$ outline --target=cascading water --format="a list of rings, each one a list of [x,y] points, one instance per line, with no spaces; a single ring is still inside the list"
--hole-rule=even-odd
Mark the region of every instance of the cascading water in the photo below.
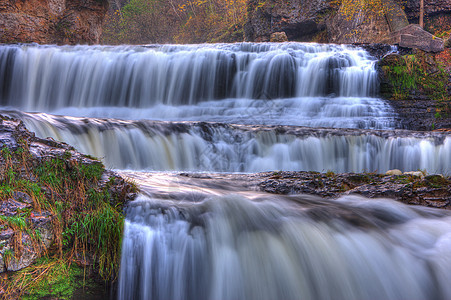
[[[119,299],[410,299],[449,299],[451,292],[449,282],[451,278],[451,215],[447,212],[406,206],[389,200],[368,200],[364,198],[347,196],[334,201],[302,196],[292,197],[279,197],[247,192],[242,195],[230,196],[230,190],[207,189],[203,186],[185,185],[182,180],[175,190],[170,185],[165,189],[177,199],[178,206],[167,200],[160,200],[159,195],[144,195],[128,207],[120,275]],[[206,176],[204,180],[211,180],[211,187],[220,185]],[[161,185],[168,182],[165,177]]]
[[[100,47],[8,46],[0,47],[0,102],[3,106],[30,111],[51,112],[57,114],[88,117],[111,117],[127,119],[190,120],[253,124],[269,124],[386,129],[396,126],[395,115],[389,105],[382,100],[373,97],[377,94],[377,75],[372,58],[363,49],[341,46],[289,43],[285,44],[228,44],[193,46],[130,47]]]
[[[447,133],[426,133],[402,131],[341,130],[283,126],[234,125],[211,123],[186,122],[130,121],[60,117],[43,114],[27,114],[9,113],[9,115],[24,120],[27,127],[41,136],[49,136],[76,146],[80,151],[102,158],[108,167],[117,169],[235,172],[252,172],[276,170],[333,172],[384,172],[395,168],[405,171],[425,170],[430,173],[443,173],[447,174],[451,172],[451,139]]]
[[[377,76],[374,60],[362,49],[346,46],[291,43],[273,44],[228,44],[180,46],[70,46],[0,45],[0,102],[7,115],[23,120],[27,127],[42,137],[50,136],[75,146],[78,150],[102,158],[109,168],[162,171],[175,170],[184,171],[247,172],[275,170],[294,170],[348,172],[374,171],[381,172],[395,168],[405,171],[423,169],[431,173],[451,173],[451,138],[445,133],[426,133],[392,130],[399,126],[398,117],[387,102],[377,98]],[[140,185],[142,193],[127,209],[118,293],[120,299],[451,299],[451,215],[447,212],[405,206],[389,200],[370,200],[349,196],[333,201],[304,196],[282,197],[249,191],[256,187],[234,187],[230,180],[216,181],[204,175],[210,185],[200,186],[178,176],[175,183],[160,173],[122,172]]]

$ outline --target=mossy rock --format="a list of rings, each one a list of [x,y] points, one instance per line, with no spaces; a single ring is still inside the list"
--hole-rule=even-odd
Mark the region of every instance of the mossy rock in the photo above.
[[[389,54],[379,61],[379,66],[384,67],[402,66],[406,66],[406,62],[405,60],[401,55],[397,54]]]

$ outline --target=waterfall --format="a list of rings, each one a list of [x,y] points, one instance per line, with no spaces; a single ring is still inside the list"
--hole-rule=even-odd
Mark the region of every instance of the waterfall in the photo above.
[[[388,200],[374,200],[368,201],[363,198],[347,196],[336,201],[327,201],[309,197],[288,199],[276,198],[251,201],[245,197],[228,195],[208,198],[201,202],[178,208],[166,206],[163,202],[143,196],[128,208],[123,245],[118,299],[348,299],[448,299],[451,295],[450,283],[451,255],[451,217],[448,213],[410,207]]]
[[[72,46],[0,45],[0,103],[2,114],[22,120],[28,128],[42,138],[49,137],[68,143],[80,151],[101,158],[106,166],[135,181],[142,188],[138,198],[127,205],[118,288],[118,299],[260,299],[451,299],[451,215],[446,211],[408,206],[385,199],[368,199],[349,195],[334,200],[305,196],[278,196],[258,192],[250,182],[259,175],[241,174],[240,184],[230,179],[234,172],[280,171],[385,172],[390,169],[451,174],[451,138],[447,132],[416,132],[401,130],[399,117],[387,101],[378,98],[378,81],[374,58],[362,49],[354,46],[295,43],[114,46]],[[202,185],[188,177],[160,171],[201,171]],[[205,172],[225,172],[215,177]]]
[[[104,106],[146,108],[159,104],[175,105],[194,104],[206,100],[233,98],[260,99],[273,99],[297,97],[334,95],[345,97],[355,96],[366,97],[375,95],[377,91],[377,74],[373,66],[374,62],[365,51],[353,47],[294,43],[285,45],[273,44],[251,47],[247,44],[155,47],[98,47],[78,46],[74,47],[38,46],[0,46],[0,77],[2,84],[0,93],[2,105],[33,111],[45,111],[65,107],[100,107]]]
[[[233,125],[217,123],[189,122],[127,121],[109,119],[93,119],[70,117],[61,117],[44,114],[26,114],[10,113],[10,115],[23,120],[28,128],[43,137],[49,136],[74,146],[80,151],[103,159],[107,167],[118,169],[232,172],[255,172],[276,170],[333,172],[384,172],[395,168],[405,171],[425,170],[430,173],[440,173],[449,174],[451,170],[451,139],[447,133],[426,133],[402,131],[394,131],[314,129],[301,127],[249,125]]]

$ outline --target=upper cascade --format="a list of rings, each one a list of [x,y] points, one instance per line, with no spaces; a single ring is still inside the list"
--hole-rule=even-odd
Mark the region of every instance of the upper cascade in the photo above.
[[[31,111],[49,111],[67,107],[123,107],[146,108],[161,104],[168,105],[190,105],[205,101],[234,98],[257,99],[275,99],[301,97],[371,97],[377,95],[377,73],[374,67],[374,60],[365,50],[350,46],[291,43],[278,44],[268,43],[262,44],[240,43],[242,44],[124,46],[64,46],[8,45],[0,47],[0,105]]]

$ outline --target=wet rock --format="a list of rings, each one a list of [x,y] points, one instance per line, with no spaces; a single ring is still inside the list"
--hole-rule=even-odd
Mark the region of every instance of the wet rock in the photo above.
[[[425,177],[408,175],[385,175],[370,173],[359,174],[355,173],[333,174],[329,173],[301,172],[278,172],[277,174],[271,173],[259,173],[256,183],[260,190],[271,193],[278,194],[294,194],[305,193],[330,198],[336,198],[346,194],[357,194],[372,198],[377,198],[382,197],[394,199],[404,203],[446,209],[451,209],[451,178],[440,175],[430,175]]]
[[[426,131],[451,128],[451,114],[441,118],[436,118],[437,111],[436,106],[437,102],[429,99],[422,99],[421,94],[415,96],[410,99],[402,100],[394,100],[390,102],[400,116],[404,128],[417,131]]]
[[[447,209],[451,209],[451,178],[438,174],[426,176],[423,178],[407,175],[387,175],[372,173],[350,173],[336,174],[332,172],[323,173],[313,172],[269,172],[249,174],[201,174],[205,177],[200,177],[195,173],[183,173],[184,178],[199,179],[194,182],[195,185],[209,187],[212,181],[223,186],[229,186],[231,190],[250,190],[282,195],[307,194],[328,198],[338,198],[344,195],[356,194],[372,198],[390,198],[408,204]]]
[[[360,47],[364,49],[370,53],[373,57],[375,57],[380,60],[388,55],[394,51],[396,49],[391,45],[379,43],[361,44],[363,43],[354,43],[355,45]],[[398,51],[399,53],[399,48]]]

